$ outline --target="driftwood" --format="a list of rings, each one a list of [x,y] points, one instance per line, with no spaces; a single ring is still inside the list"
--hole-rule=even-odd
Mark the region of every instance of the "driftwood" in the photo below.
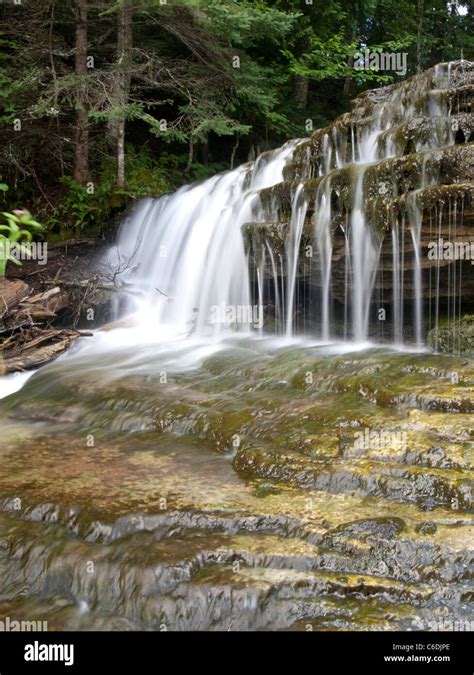
[[[18,324],[17,324],[0,329],[0,335],[9,334],[11,334],[17,331],[27,327],[38,326],[43,325],[40,323],[33,323],[30,321],[25,321],[25,322]]]
[[[57,286],[43,293],[40,293],[29,297],[28,300],[29,303],[33,303],[42,302],[56,296],[60,294],[60,288]]]
[[[97,245],[97,240],[92,238],[70,238],[72,239],[65,240],[58,242],[48,243],[48,249],[60,249],[73,247],[78,246],[93,246]]]
[[[52,361],[65,351],[72,343],[68,340],[64,340],[41,348],[26,352],[22,356],[3,359],[3,374],[7,374],[15,372],[24,371],[38,367]]]
[[[45,292],[29,296],[20,302],[15,311],[17,321],[28,321],[32,322],[43,321],[51,321],[55,319],[58,312],[68,306],[69,300],[69,296],[58,287],[56,287]]]
[[[0,316],[3,317],[13,307],[14,307],[29,294],[30,290],[27,284],[20,280],[10,281],[4,279],[0,279]]]
[[[23,343],[19,340],[15,342],[10,342],[7,348],[3,350],[2,374],[4,374],[36,368],[55,359],[70,347],[73,342],[79,337],[91,336],[92,333],[68,330],[54,329],[39,331],[37,336]]]
[[[129,267],[130,261],[125,264],[119,258],[117,270],[92,259],[91,253],[101,247],[101,242],[89,237],[78,237],[59,242],[48,242],[48,263],[44,265],[32,260],[25,261],[22,267],[9,266],[10,279],[0,279],[0,373],[19,371],[37,367],[59,356],[79,337],[91,335],[77,330],[80,325],[96,327],[98,322],[108,319],[114,298],[134,291],[122,288],[118,275]]]
[[[129,318],[124,318],[126,319],[122,319],[107,323],[100,328],[100,331],[107,332],[114,330],[118,328],[126,328],[133,327],[134,323],[133,319]]]
[[[92,334],[78,331],[52,327],[51,323],[57,318],[57,313],[69,305],[69,294],[57,285],[44,292],[33,294],[31,288],[21,280],[10,281],[3,279],[0,282],[0,307],[4,306],[0,324],[0,374],[26,370],[40,366],[56,358],[62,353],[79,337]]]

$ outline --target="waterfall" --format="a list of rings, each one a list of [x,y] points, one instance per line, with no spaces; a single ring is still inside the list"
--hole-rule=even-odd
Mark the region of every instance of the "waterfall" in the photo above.
[[[368,228],[366,223],[363,187],[364,181],[364,171],[360,170],[357,178],[353,205],[352,210],[351,231],[352,267],[353,272],[352,287],[352,309],[353,335],[356,341],[362,341],[367,339],[370,304],[376,273],[380,247],[375,242],[372,231]]]
[[[329,339],[330,333],[330,314],[329,307],[331,275],[332,248],[331,233],[331,210],[330,197],[331,193],[329,176],[319,184],[316,200],[314,234],[315,241],[319,259],[319,266],[321,282],[321,338],[325,341]]]
[[[265,249],[262,245],[260,262],[257,268],[257,280],[258,300],[258,304],[259,312],[263,312],[264,302],[264,290],[265,282],[264,278],[265,276],[264,271],[265,273],[266,252]],[[262,334],[263,323],[259,323],[258,328],[260,334]]]
[[[344,115],[327,128],[316,131],[311,139],[291,141],[278,150],[263,153],[254,162],[178,190],[175,194],[140,202],[121,228],[118,246],[121,267],[141,297],[134,301],[135,319],[147,334],[188,335],[193,332],[216,335],[230,328],[251,331],[253,321],[247,313],[245,320],[214,321],[213,308],[258,306],[273,317],[274,330],[290,338],[301,328],[324,341],[339,337],[364,342],[373,334],[387,334],[370,323],[386,296],[391,299],[391,340],[402,345],[406,335],[418,345],[423,345],[428,319],[439,326],[444,279],[439,259],[429,268],[429,300],[425,298],[423,221],[427,190],[449,183],[440,173],[444,161],[456,162],[456,155],[446,155],[457,144],[455,129],[463,122],[462,103],[452,104],[456,87],[462,89],[467,73],[465,62],[440,65],[405,82],[364,93],[354,101],[353,111]],[[448,271],[448,311],[455,320],[462,268]],[[308,277],[302,250],[311,250]],[[451,179],[452,184],[462,183],[462,176]],[[457,212],[456,194],[450,211]],[[432,305],[432,276],[436,283]],[[442,229],[440,197],[439,237]]]
[[[179,190],[175,194],[155,200],[147,199],[141,202],[121,227],[118,244],[121,266],[132,270],[131,277],[143,296],[135,305],[137,320],[144,330],[162,332],[166,326],[171,334],[186,334],[190,332],[221,331],[222,325],[212,322],[212,307],[249,307],[252,303],[248,266],[241,230],[243,224],[259,217],[258,191],[282,181],[284,165],[298,142],[291,141],[277,151],[260,156],[255,162]],[[263,281],[259,273],[260,299],[263,293]],[[245,322],[241,328],[248,329],[250,322]],[[109,256],[114,263],[113,252]]]
[[[393,339],[395,344],[401,344],[403,332],[402,317],[402,289],[401,285],[400,254],[399,245],[400,237],[398,225],[396,222],[392,229],[392,264],[393,286]]]
[[[411,216],[410,230],[411,234],[414,252],[414,327],[415,338],[418,345],[422,345],[422,274],[420,248],[421,232],[421,213],[416,202],[417,193],[413,192],[410,196],[409,212]]]
[[[301,237],[308,204],[304,194],[304,187],[301,183],[296,190],[293,203],[289,237],[287,243],[288,277],[287,307],[286,312],[286,333],[287,337],[291,337],[293,329],[293,312],[296,281]]]
[[[274,253],[270,245],[266,241],[269,258],[271,266],[274,293],[275,305],[275,329],[277,333],[278,333],[282,324],[282,313],[280,295],[280,291],[278,281],[278,276]]]

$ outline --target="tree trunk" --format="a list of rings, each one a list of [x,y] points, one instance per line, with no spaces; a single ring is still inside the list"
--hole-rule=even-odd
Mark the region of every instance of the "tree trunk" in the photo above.
[[[292,90],[292,94],[295,105],[299,109],[305,109],[307,105],[309,81],[307,77],[300,75],[296,75],[293,77]],[[309,45],[306,37],[299,38],[295,46],[295,56],[300,59],[305,53]]]
[[[209,141],[208,135],[206,135],[206,140],[201,142],[199,146],[199,150],[200,158],[201,163],[205,165],[209,165],[210,158]]]
[[[430,4],[430,9],[434,10],[430,22],[424,31],[430,33],[430,37],[434,38],[430,52],[429,59],[432,63],[437,63],[443,60],[450,60],[445,58],[446,52],[446,46],[449,39],[448,30],[449,12],[449,8],[444,0],[432,0]]]
[[[455,50],[455,34],[453,22],[456,16],[457,11],[457,7],[455,2],[451,2],[449,6],[448,28],[447,33],[447,46],[451,48],[452,52],[449,56],[449,60],[456,58],[459,58],[459,54]]]
[[[295,75],[293,81],[293,99],[297,108],[300,109],[305,109],[307,106],[308,94],[309,82],[307,77],[300,75]]]
[[[122,188],[125,186],[125,133],[126,115],[125,108],[128,102],[130,87],[131,76],[130,69],[130,59],[133,35],[132,31],[133,27],[133,10],[130,4],[125,3],[121,8],[118,13],[117,54],[117,90],[116,105],[118,109],[115,113],[117,115],[116,128],[117,178],[117,187]]]
[[[232,150],[230,162],[230,169],[232,170],[234,167],[235,158],[240,142],[240,137],[237,133],[236,141],[234,146]]]
[[[345,78],[344,82],[343,91],[344,96],[348,96],[350,92],[352,84],[352,78],[350,75]],[[358,20],[354,19],[350,35],[350,43],[354,42],[357,36],[357,21]],[[348,67],[351,68],[354,66],[354,56],[349,56],[347,63]]]
[[[77,17],[76,21],[75,56],[75,74],[79,78],[75,98],[76,107],[75,122],[76,127],[75,132],[75,153],[73,177],[79,184],[84,185],[87,179],[89,154],[88,141],[88,110],[87,95],[85,81],[87,74],[87,0],[76,0],[76,5]]]
[[[417,17],[418,21],[417,40],[417,48],[416,52],[417,64],[417,73],[421,73],[421,43],[423,31],[424,2],[424,0],[418,0],[418,6]]]
[[[191,132],[191,134],[189,139],[188,150],[188,160],[187,165],[185,169],[185,173],[190,173],[191,170],[194,157],[194,140]]]

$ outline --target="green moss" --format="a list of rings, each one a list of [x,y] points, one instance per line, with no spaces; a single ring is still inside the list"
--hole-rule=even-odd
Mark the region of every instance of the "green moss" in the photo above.
[[[466,315],[447,326],[442,326],[437,329],[433,329],[429,332],[427,340],[430,348],[436,352],[449,353],[474,357],[474,315]]]

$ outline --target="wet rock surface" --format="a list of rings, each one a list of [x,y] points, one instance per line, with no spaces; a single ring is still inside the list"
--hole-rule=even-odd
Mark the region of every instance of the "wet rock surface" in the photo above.
[[[428,336],[428,343],[431,348],[440,352],[447,353],[451,353],[455,352],[472,358],[474,355],[474,315],[466,315],[452,325],[438,328],[431,331]]]
[[[352,280],[361,237],[351,237],[359,209],[374,246],[373,261],[368,256],[360,267],[373,266],[373,288],[364,300],[372,310],[371,336],[379,341],[413,339],[412,303],[418,301],[418,343],[431,331],[431,342],[436,350],[456,354],[472,354],[472,336],[460,320],[463,314],[471,314],[474,300],[472,231],[474,220],[474,130],[474,64],[465,60],[441,64],[407,80],[360,94],[352,103],[352,109],[298,144],[283,172],[284,180],[259,191],[260,212],[242,227],[248,253],[257,275],[267,281],[267,294],[274,293],[267,309],[278,325],[282,312],[278,289],[295,273],[295,285],[299,293],[292,319],[301,331],[307,323],[317,335],[325,316],[318,308],[328,301],[332,333],[344,338],[351,333],[349,297],[364,283]],[[295,269],[284,262],[295,240],[300,250]],[[387,317],[376,321],[376,310],[384,307]],[[298,209],[305,211],[299,223]]]
[[[1,403],[3,436],[0,481],[0,615],[47,619],[51,629],[204,630],[379,630],[448,629],[456,622],[467,626],[472,616],[473,535],[472,490],[473,428],[472,403],[473,364],[464,359],[380,350],[331,354],[326,346],[271,347],[263,341],[246,342],[235,338],[226,349],[203,359],[198,367],[168,374],[167,383],[159,382],[163,362],[137,357],[112,375],[101,360],[86,367],[79,352],[49,366],[32,377],[21,391]]]

